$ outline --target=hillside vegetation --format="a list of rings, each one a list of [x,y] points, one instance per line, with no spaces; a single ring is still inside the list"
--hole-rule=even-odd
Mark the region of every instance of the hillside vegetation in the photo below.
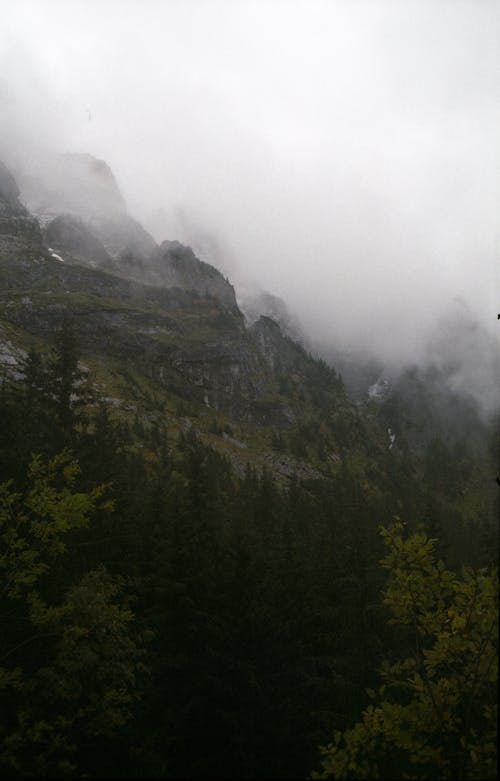
[[[381,398],[351,399],[338,370],[307,352],[265,314],[247,326],[229,281],[177,242],[156,243],[127,213],[111,173],[86,156],[68,161],[68,176],[100,177],[100,214],[88,213],[92,198],[48,201],[47,191],[31,189],[30,204],[43,203],[35,217],[22,205],[17,184],[5,167],[0,167],[0,566],[2,572],[0,662],[0,767],[6,776],[202,778],[378,778],[496,778],[497,511],[495,420],[485,420],[473,402],[440,390],[439,382],[410,372]],[[453,428],[438,410],[454,405]]]

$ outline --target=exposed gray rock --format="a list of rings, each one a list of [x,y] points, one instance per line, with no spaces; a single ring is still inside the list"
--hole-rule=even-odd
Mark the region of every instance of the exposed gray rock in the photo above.
[[[234,289],[218,270],[197,258],[191,248],[176,241],[164,241],[150,260],[149,270],[152,276],[152,280],[170,287],[174,286],[195,291],[202,297],[212,297],[231,307],[237,308]]]
[[[277,372],[292,365],[306,371],[311,360],[302,348],[283,335],[278,325],[268,318],[262,318],[247,331],[230,282],[212,266],[198,259],[190,247],[168,240],[159,247],[141,226],[117,207],[114,214],[106,213],[94,217],[59,214],[44,226],[45,249],[41,241],[40,227],[19,201],[14,179],[4,172],[4,233],[0,235],[0,307],[3,321],[48,342],[66,313],[71,314],[82,350],[102,361],[112,358],[180,396],[245,421],[289,427],[296,422],[296,410],[277,393]],[[107,167],[101,172],[109,192],[114,190]],[[90,163],[87,158],[75,164],[77,170]]]
[[[268,474],[270,471],[278,481],[285,485],[296,480],[321,480],[325,479],[325,474],[316,469],[304,460],[295,458],[292,456],[265,451],[253,456],[253,465],[257,472],[261,473],[265,470]],[[244,477],[248,467],[248,460],[245,453],[234,449],[224,451],[229,458],[235,471],[240,477]]]
[[[6,204],[17,209],[18,209],[20,205],[18,200],[19,194],[19,189],[13,176],[4,164],[4,163],[0,161],[0,201],[2,201]]]
[[[158,247],[153,238],[139,223],[127,214],[125,202],[110,168],[105,162],[87,154],[64,154],[41,157],[34,172],[20,174],[21,197],[31,212],[36,215],[44,226],[49,227],[59,241],[61,231],[67,249],[74,250],[74,255],[87,261],[101,261],[105,263],[110,258],[124,262],[114,270],[125,273],[132,269],[139,276],[143,262]],[[56,239],[48,233],[49,240],[55,243]],[[83,236],[83,226],[87,228],[87,234]],[[95,241],[90,240],[88,231],[92,234]],[[63,216],[64,222],[54,222]],[[99,249],[96,240],[102,245]],[[80,228],[76,227],[80,220]]]
[[[262,316],[267,317],[278,323],[283,334],[297,342],[306,346],[302,329],[297,319],[291,315],[285,303],[281,298],[266,291],[262,291],[249,293],[242,289],[238,289],[237,294],[238,304],[245,317],[246,321],[251,325],[255,323]]]
[[[285,371],[293,366],[296,371],[305,368],[311,359],[302,346],[283,334],[279,324],[269,317],[262,316],[249,328],[249,332],[257,343],[259,350],[267,365],[274,371]]]
[[[27,352],[15,346],[7,336],[4,329],[0,325],[0,384],[4,376],[16,380],[21,379],[24,375],[23,370],[24,362]]]
[[[124,273],[142,275],[147,265],[146,261],[158,247],[152,236],[135,220],[126,213],[110,216],[95,217],[89,223],[89,227],[100,240],[108,253],[113,259],[117,260],[116,269]],[[149,281],[143,277],[143,281]]]
[[[57,255],[59,250],[68,252],[72,258],[92,266],[99,266],[118,275],[143,283],[192,291],[204,298],[212,298],[230,307],[237,308],[234,289],[218,270],[198,259],[190,248],[175,241],[165,241],[160,248],[142,225],[127,214],[124,201],[110,168],[105,162],[86,154],[65,154],[46,157],[38,161],[37,169],[29,174],[22,174],[19,190],[11,174],[5,173],[3,187],[10,200],[23,209],[17,199],[20,188],[22,199],[45,227],[47,244]],[[13,234],[13,225],[9,225],[9,234]]]
[[[45,236],[47,243],[57,251],[68,250],[73,257],[95,266],[105,266],[110,264],[110,258],[104,246],[89,229],[81,219],[70,215],[61,215],[50,222],[45,229]]]
[[[42,244],[40,228],[37,220],[32,217],[18,199],[19,191],[15,179],[5,165],[0,162],[0,256],[7,255],[14,258],[22,256],[32,258],[40,253]]]

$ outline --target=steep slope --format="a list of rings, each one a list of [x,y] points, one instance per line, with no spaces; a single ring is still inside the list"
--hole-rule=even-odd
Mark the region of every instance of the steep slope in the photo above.
[[[266,291],[253,292],[249,292],[245,290],[238,290],[238,302],[241,310],[250,324],[254,323],[262,316],[269,318],[278,323],[283,333],[290,338],[299,343],[305,345],[307,341],[304,332],[296,318],[291,315],[284,301],[280,298]]]
[[[232,307],[237,306],[233,288],[216,269],[198,259],[190,249],[177,242],[165,242],[159,247],[149,233],[127,213],[125,202],[112,172],[105,162],[88,155],[65,154],[46,160],[38,168],[36,175],[22,175],[19,195],[43,226],[46,243],[57,254],[68,254],[78,262],[144,283],[195,291],[203,297],[208,295]]]
[[[468,426],[471,449],[478,448],[488,429],[481,424],[477,410],[454,394],[446,396],[443,375],[408,372],[386,386],[382,395],[360,393],[356,402],[347,397],[341,377],[324,362],[314,358],[271,318],[263,315],[248,327],[235,299],[233,286],[213,267],[199,260],[190,248],[169,240],[158,247],[145,231],[127,215],[118,197],[110,214],[93,217],[65,213],[54,216],[42,228],[21,204],[15,178],[2,166],[1,175],[0,293],[3,365],[11,377],[21,372],[22,352],[33,342],[46,352],[58,328],[69,316],[85,362],[98,370],[106,397],[116,397],[115,385],[123,396],[126,376],[159,397],[157,414],[162,404],[193,405],[190,412],[199,416],[196,425],[208,435],[238,425],[239,436],[214,440],[217,447],[231,450],[241,469],[250,452],[241,453],[240,440],[255,442],[254,463],[276,465],[276,454],[280,454],[287,474],[302,470],[307,463],[324,475],[337,468],[343,456],[349,458],[366,480],[384,483],[386,470],[403,468],[407,475],[416,474],[413,458],[422,459],[436,436],[453,443],[448,435],[457,425],[461,436]],[[99,227],[106,221],[118,230],[114,246]],[[376,366],[361,367],[358,374],[373,386]],[[148,406],[139,393],[133,403]],[[108,196],[116,196],[115,187],[108,183]],[[131,226],[132,233],[116,228],[118,224]],[[145,240],[141,247],[134,236]]]
[[[411,375],[381,386],[372,399],[351,401],[337,372],[286,335],[274,319],[262,315],[248,328],[229,283],[188,248],[172,241],[143,251],[120,231],[114,249],[91,218],[67,213],[52,215],[42,228],[20,203],[15,180],[3,167],[0,171],[0,463],[4,621],[0,641],[6,714],[0,732],[0,766],[4,776],[192,778],[305,778],[317,762],[316,745],[330,742],[332,730],[346,729],[366,706],[382,660],[413,643],[413,633],[398,637],[386,626],[379,528],[399,516],[420,533],[416,543],[398,545],[418,564],[433,543],[457,574],[464,564],[485,567],[494,561],[498,537],[489,461],[420,436],[423,448],[408,442],[396,393],[410,400],[421,419],[441,398],[441,376]],[[469,650],[471,635],[458,612],[452,619]],[[476,706],[480,712],[495,696],[490,685]],[[466,586],[474,606],[478,579]],[[488,733],[477,732],[477,741],[494,744]],[[465,711],[451,687],[452,707]],[[436,569],[438,587],[445,569]]]
[[[34,257],[40,252],[42,239],[39,224],[21,203],[19,199],[20,193],[14,178],[4,164],[0,161],[0,252],[3,256],[16,258],[21,257]]]
[[[68,213],[86,220],[101,219],[103,215],[117,217],[126,213],[125,202],[120,192],[114,175],[106,163],[88,154],[46,154],[30,161],[30,170],[23,170],[16,174],[23,201],[28,209],[44,223],[62,213]]]
[[[7,237],[17,236],[17,250],[13,254],[6,243],[0,254],[0,298],[3,322],[19,329],[25,346],[31,337],[48,341],[66,314],[70,312],[83,352],[102,364],[111,359],[125,363],[169,392],[244,421],[289,427],[302,416],[302,408],[293,389],[287,395],[279,392],[281,373],[295,369],[296,386],[302,383],[314,362],[300,347],[282,335],[278,325],[265,317],[248,330],[236,304],[233,288],[216,269],[198,260],[190,249],[176,242],[165,242],[148,257],[139,258],[132,253],[113,256],[94,230],[94,223],[66,214],[55,217],[41,232],[37,223],[18,202],[14,179],[5,173],[2,201],[5,213],[4,232]],[[332,381],[331,396],[342,392]]]

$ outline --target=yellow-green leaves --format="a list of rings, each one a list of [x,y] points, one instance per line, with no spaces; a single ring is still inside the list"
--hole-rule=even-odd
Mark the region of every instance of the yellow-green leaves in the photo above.
[[[0,572],[1,580],[0,591],[9,598],[19,598],[35,585],[39,578],[48,571],[52,560],[65,551],[64,537],[67,532],[86,526],[91,515],[97,508],[105,506],[101,501],[107,486],[99,486],[86,493],[75,492],[73,488],[79,471],[78,465],[66,451],[46,463],[39,455],[34,457],[29,469],[31,487],[25,496],[12,492],[10,482],[0,485]]]
[[[0,640],[0,687],[4,709],[0,723],[0,766],[20,775],[43,776],[71,774],[75,769],[73,758],[81,741],[88,749],[98,738],[111,736],[130,719],[137,692],[136,676],[140,651],[133,627],[134,615],[124,604],[122,580],[111,575],[102,564],[77,574],[58,566],[60,558],[68,554],[65,543],[72,532],[86,527],[95,511],[109,506],[103,499],[105,485],[82,493],[77,490],[78,464],[65,452],[48,462],[39,457],[33,459],[29,472],[30,486],[24,494],[14,493],[10,483],[0,485],[0,598],[4,618]]]
[[[414,638],[413,655],[395,662],[384,664],[381,672],[384,682],[378,693],[368,692],[373,703],[363,712],[361,721],[341,735],[337,734],[334,743],[322,748],[322,778],[496,778],[496,692],[498,660],[498,571],[464,569],[459,577],[434,556],[434,542],[421,533],[404,538],[404,525],[398,520],[393,525],[380,531],[388,551],[380,563],[388,572],[384,601],[394,615],[391,622],[411,628]]]

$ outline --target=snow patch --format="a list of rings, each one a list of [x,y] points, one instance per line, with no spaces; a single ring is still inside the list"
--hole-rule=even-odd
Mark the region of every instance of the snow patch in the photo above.
[[[389,450],[391,450],[392,449],[395,442],[396,437],[393,433],[391,428],[388,428],[387,431],[390,443],[389,446]]]
[[[63,258],[58,254],[57,254],[53,248],[49,247],[48,250],[52,257],[56,259],[61,262],[65,262]]]

